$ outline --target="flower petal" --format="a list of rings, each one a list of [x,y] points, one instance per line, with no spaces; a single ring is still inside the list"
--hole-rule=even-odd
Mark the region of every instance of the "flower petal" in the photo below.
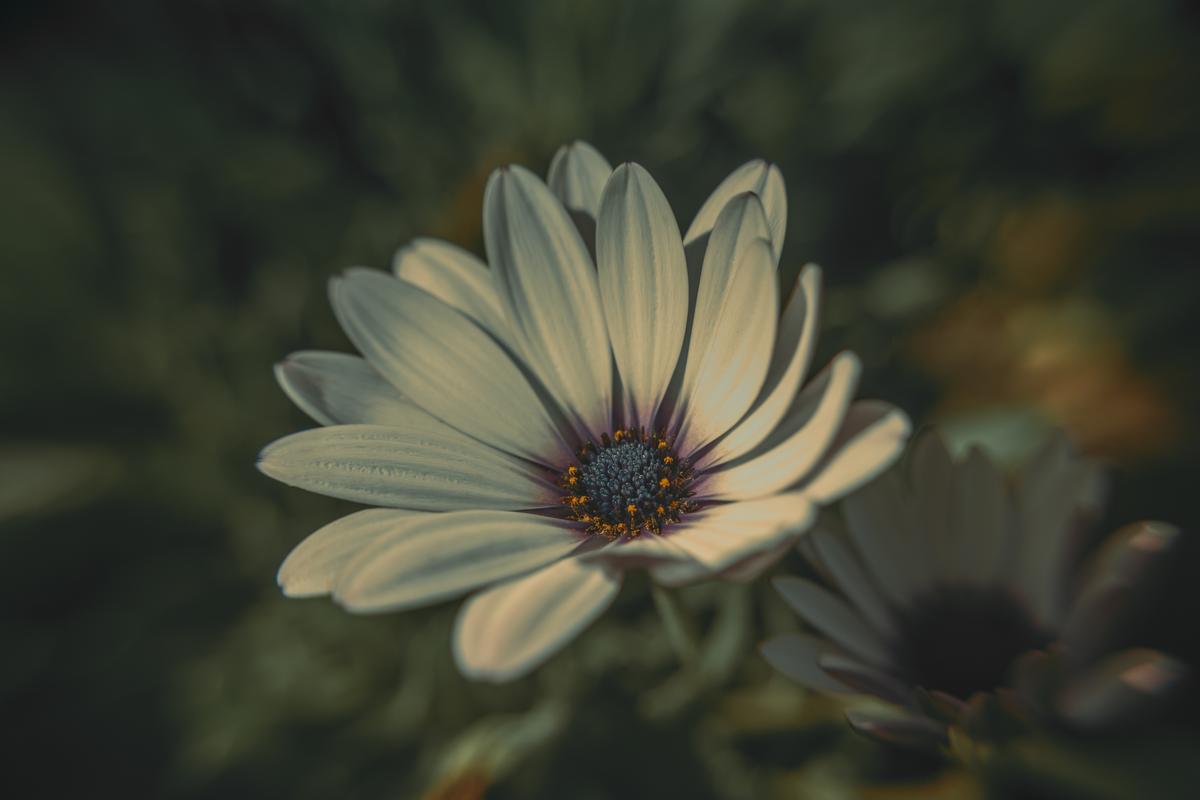
[[[416,285],[466,315],[503,342],[507,325],[491,273],[485,264],[471,253],[451,243],[429,238],[419,238],[397,251],[392,262],[393,273],[400,279]]]
[[[539,665],[565,645],[601,614],[613,600],[620,586],[620,573],[607,570],[602,565],[588,564],[577,558],[566,558],[532,574],[494,587],[469,599],[458,615],[453,636],[455,658],[461,672],[470,678],[500,682],[520,677]]]
[[[721,213],[734,197],[747,192],[753,193],[759,197],[764,208],[772,246],[774,262],[778,264],[786,233],[787,215],[786,191],[782,175],[777,167],[762,160],[753,160],[733,171],[714,191],[698,211],[684,238],[685,245],[696,241],[713,230]]]
[[[1144,521],[1125,526],[1110,536],[1084,569],[1079,590],[1065,620],[1060,638],[1070,659],[1078,663],[1090,660],[1110,646],[1122,623],[1126,621],[1139,588],[1152,580],[1157,569],[1171,558],[1180,533],[1179,529],[1166,523]]]
[[[688,306],[688,274],[678,227],[665,196],[646,170],[636,164],[625,164],[617,168],[604,190],[597,231],[596,252],[600,291],[613,352],[634,416],[632,424],[650,428],[678,360],[687,322]]]
[[[874,665],[887,666],[890,661],[888,650],[879,632],[871,628],[862,617],[842,599],[809,580],[792,576],[783,576],[772,579],[772,584],[798,615],[842,646]]]
[[[574,212],[584,212],[594,220],[599,218],[602,192],[613,171],[608,161],[590,144],[577,140],[571,144],[560,147],[550,164],[547,181],[549,187],[567,209]]]
[[[959,533],[953,530],[950,524],[950,508],[954,474],[954,463],[941,436],[932,429],[925,429],[915,437],[909,466],[910,482],[912,486],[917,517],[921,523],[913,529],[919,547],[926,550],[931,555],[929,573],[951,578],[958,578],[953,569],[959,535],[970,535],[970,531]]]
[[[847,530],[866,569],[889,602],[894,605],[903,604],[924,586],[924,570],[918,561],[928,557],[927,552],[914,546],[914,530],[918,525],[914,519],[911,496],[898,469],[893,469],[846,498],[842,506],[846,521]]]
[[[596,438],[610,427],[612,380],[610,352],[595,270],[588,251],[562,205],[537,177],[518,165],[493,173],[484,196],[484,232],[488,255],[506,311],[513,342],[529,366],[565,408],[582,431]]]
[[[701,490],[711,497],[740,500],[768,495],[796,484],[822,459],[842,426],[843,419],[857,386],[860,369],[858,358],[851,353],[839,354],[825,372],[797,396],[783,421],[760,446],[743,458],[706,476]]]
[[[894,628],[894,615],[858,559],[841,535],[822,527],[817,527],[807,538],[815,553],[815,557],[828,573],[837,587],[871,623],[874,628],[886,634]]]
[[[320,351],[301,351],[290,355],[275,367],[275,376],[282,389],[299,408],[321,425],[353,424],[362,423],[383,425],[412,423],[418,416],[428,417],[425,413],[408,401],[365,360],[355,355]],[[429,417],[433,424],[441,425]]]
[[[578,547],[582,540],[578,528],[567,521],[526,513],[474,510],[427,515],[396,532],[380,537],[362,551],[344,568],[335,587],[335,598],[350,610],[365,611],[393,610],[431,604],[478,587],[517,576],[562,558]]]
[[[1003,476],[979,447],[972,447],[964,460],[956,467],[950,514],[950,527],[956,538],[950,553],[952,569],[961,579],[979,584],[989,584],[1011,567],[1010,559],[1016,542],[1012,509],[1008,499]]]
[[[277,574],[277,582],[286,596],[295,598],[317,596],[331,592],[338,576],[349,561],[380,537],[393,533],[421,520],[426,515],[421,512],[390,509],[369,509],[351,514],[329,523],[310,535],[294,548],[284,561]]]
[[[888,673],[865,665],[850,658],[832,653],[818,656],[818,666],[839,681],[856,692],[871,695],[903,707],[915,707],[916,699],[912,689]]]
[[[550,414],[512,359],[494,339],[451,307],[416,286],[375,271],[360,269],[330,283],[334,308],[349,337],[377,370],[415,403],[462,432],[515,455],[554,466],[564,463],[573,455]]]
[[[800,493],[778,495],[764,499],[719,505],[692,514],[676,526],[677,530],[669,534],[671,542],[686,551],[693,559],[713,572],[717,572],[755,553],[767,550],[784,541],[800,535],[808,529],[815,517],[815,507]]]
[[[697,460],[695,467],[700,470],[737,459],[763,442],[777,426],[794,400],[807,372],[814,348],[821,273],[819,267],[811,264],[804,267],[781,318],[774,352],[762,390],[751,411]]]
[[[278,481],[317,493],[372,505],[433,511],[458,510],[467,508],[524,509],[551,506],[560,493],[539,469],[443,426],[439,429],[400,428],[366,425],[346,425],[307,430],[283,438],[267,446],[259,456],[258,469]]]
[[[1018,491],[1018,529],[1022,535],[1018,572],[1036,613],[1043,620],[1056,624],[1064,613],[1062,588],[1071,548],[1078,545],[1077,536],[1081,531],[1080,521],[1099,512],[1101,473],[1096,465],[1077,457],[1064,434],[1052,438],[1027,468]]]
[[[845,712],[846,720],[857,733],[883,743],[922,750],[938,751],[944,748],[947,742],[948,732],[946,725],[926,717],[907,713],[858,709],[850,709]]]
[[[830,641],[806,634],[790,633],[773,637],[760,645],[760,652],[771,666],[789,678],[808,688],[824,692],[845,693],[851,691],[819,666],[818,659],[825,654],[837,654],[838,650]]]
[[[732,200],[718,220],[704,258],[682,383],[671,426],[683,452],[692,452],[725,433],[744,415],[757,396],[769,369],[777,325],[778,291],[768,243],[766,222],[759,199],[747,193]]]
[[[1107,658],[1091,670],[1070,683],[1057,699],[1058,711],[1069,722],[1082,728],[1093,729],[1109,727],[1132,722],[1154,711],[1187,676],[1188,670],[1184,664],[1160,652],[1146,649],[1136,649],[1121,652]]]
[[[812,470],[813,476],[803,487],[805,494],[818,503],[830,503],[866,484],[892,465],[901,454],[911,429],[911,423],[904,412],[882,401],[859,401],[852,404],[845,417],[841,431],[828,449],[826,457]]]

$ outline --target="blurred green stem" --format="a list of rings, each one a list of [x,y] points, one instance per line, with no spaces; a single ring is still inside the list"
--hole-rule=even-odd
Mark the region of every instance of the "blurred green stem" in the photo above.
[[[677,596],[669,590],[655,583],[652,587],[653,599],[667,637],[679,660],[684,667],[690,669],[696,664],[698,651],[695,628],[689,614],[682,607]]]

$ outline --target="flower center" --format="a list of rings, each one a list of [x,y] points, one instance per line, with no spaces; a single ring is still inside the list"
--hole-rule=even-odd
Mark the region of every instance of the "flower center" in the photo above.
[[[1007,684],[1015,660],[1026,652],[1044,648],[1052,638],[1037,627],[1030,614],[1018,599],[1000,590],[958,586],[938,589],[917,599],[899,621],[899,629],[894,648],[896,660],[909,682],[931,690],[939,690],[963,700],[978,692],[987,692]]]
[[[586,525],[589,533],[598,534],[610,540],[636,536],[644,532],[660,533],[664,527],[696,507],[689,501],[692,470],[687,461],[676,458],[667,439],[661,435],[620,428],[611,435],[603,435],[599,444],[590,441],[579,450],[579,463],[567,467],[561,475],[560,486],[568,493],[561,499],[571,518]]]

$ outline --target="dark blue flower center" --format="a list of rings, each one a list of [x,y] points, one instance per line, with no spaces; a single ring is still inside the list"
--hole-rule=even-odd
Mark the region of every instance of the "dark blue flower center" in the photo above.
[[[588,531],[612,540],[639,535],[644,532],[660,533],[667,524],[678,521],[683,513],[694,510],[694,505],[689,501],[692,472],[688,463],[675,457],[667,439],[661,435],[623,429],[602,437],[599,444],[590,442],[580,449],[578,464],[569,466],[562,474],[560,484],[568,493],[562,500],[571,518],[584,524]]]

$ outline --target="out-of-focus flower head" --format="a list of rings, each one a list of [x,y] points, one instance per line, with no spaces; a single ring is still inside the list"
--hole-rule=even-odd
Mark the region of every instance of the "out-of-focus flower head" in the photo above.
[[[1185,675],[1183,665],[1165,654],[1147,649],[1111,651],[1124,616],[1144,579],[1179,535],[1173,526],[1155,522],[1136,523],[1118,531],[1086,562],[1078,558],[1081,539],[1103,500],[1100,467],[1075,456],[1064,436],[1053,437],[1027,466],[1013,487],[979,448],[972,448],[963,459],[953,460],[939,434],[928,430],[916,439],[905,462],[844,501],[844,521],[820,525],[801,545],[825,583],[791,576],[776,579],[775,586],[791,607],[822,635],[787,633],[763,644],[763,653],[773,666],[804,685],[825,692],[870,694],[896,706],[893,711],[851,710],[847,718],[861,733],[924,747],[944,745],[953,726],[979,737],[998,736],[1015,723],[1044,722],[1088,729],[1118,724],[1145,713]]]

